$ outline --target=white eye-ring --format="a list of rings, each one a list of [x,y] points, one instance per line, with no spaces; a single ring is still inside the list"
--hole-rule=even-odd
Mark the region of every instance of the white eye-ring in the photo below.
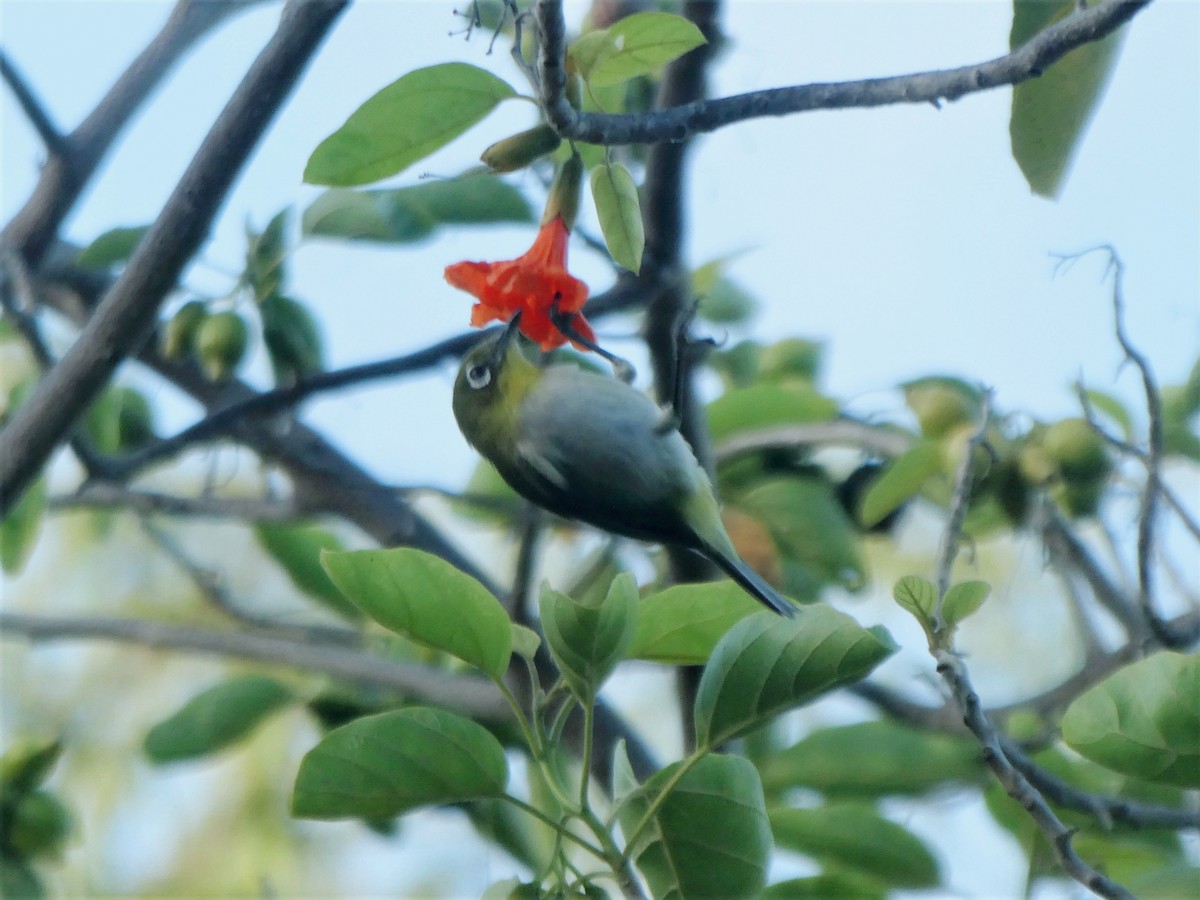
[[[490,383],[492,375],[489,367],[485,365],[474,365],[466,371],[466,379],[469,386],[474,389],[479,389],[485,387]]]

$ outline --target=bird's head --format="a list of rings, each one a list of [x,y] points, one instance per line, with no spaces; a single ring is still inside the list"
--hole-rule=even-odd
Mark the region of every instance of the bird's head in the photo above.
[[[539,370],[524,357],[519,348],[517,336],[520,314],[519,312],[500,333],[488,336],[469,351],[462,362],[453,390],[453,412],[466,440],[490,458],[494,452],[513,445],[517,411],[522,401],[539,377]]]

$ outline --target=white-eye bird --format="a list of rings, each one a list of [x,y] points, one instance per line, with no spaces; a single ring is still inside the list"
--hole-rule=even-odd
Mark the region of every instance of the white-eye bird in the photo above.
[[[722,523],[712,485],[688,444],[676,429],[662,433],[659,409],[647,396],[619,380],[567,365],[538,369],[517,348],[515,320],[501,334],[481,342],[466,355],[454,384],[453,411],[466,440],[494,465],[506,482],[520,495],[552,513],[634,539],[682,546],[707,557],[756,599],[780,615],[793,616],[795,607],[740,560]]]

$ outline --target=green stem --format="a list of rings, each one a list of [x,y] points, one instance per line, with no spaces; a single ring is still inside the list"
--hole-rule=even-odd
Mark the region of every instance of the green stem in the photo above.
[[[658,812],[669,795],[683,778],[700,760],[708,752],[709,748],[705,746],[698,748],[691,754],[680,762],[678,769],[674,772],[651,802],[646,811],[633,829],[626,837],[625,845],[626,849],[622,855],[622,862],[628,862],[628,854],[642,832],[647,828]]]
[[[589,799],[590,763],[593,750],[594,699],[590,699],[583,704],[584,714],[584,724],[582,758],[579,801],[580,809],[586,812],[590,810]]]
[[[540,758],[542,754],[542,746],[534,728],[525,716],[518,700],[502,679],[493,679],[503,696],[509,704],[513,712],[519,728],[531,752],[535,758]]]
[[[534,806],[510,794],[503,794],[503,799],[552,828],[563,838],[571,841],[590,853],[598,859],[609,862],[609,857],[605,850],[593,844],[586,839],[575,834]]]

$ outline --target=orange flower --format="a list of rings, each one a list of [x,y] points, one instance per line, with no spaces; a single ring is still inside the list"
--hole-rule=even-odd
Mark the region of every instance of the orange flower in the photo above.
[[[493,320],[508,321],[519,311],[523,312],[519,325],[519,330],[546,350],[562,346],[569,339],[552,319],[555,314],[571,318],[571,326],[578,335],[594,343],[595,334],[580,312],[588,296],[587,285],[567,272],[566,260],[569,231],[561,216],[556,216],[542,225],[530,250],[515,260],[496,262],[463,261],[446,267],[444,275],[449,284],[474,295],[478,301],[471,311],[471,325],[479,327]]]

